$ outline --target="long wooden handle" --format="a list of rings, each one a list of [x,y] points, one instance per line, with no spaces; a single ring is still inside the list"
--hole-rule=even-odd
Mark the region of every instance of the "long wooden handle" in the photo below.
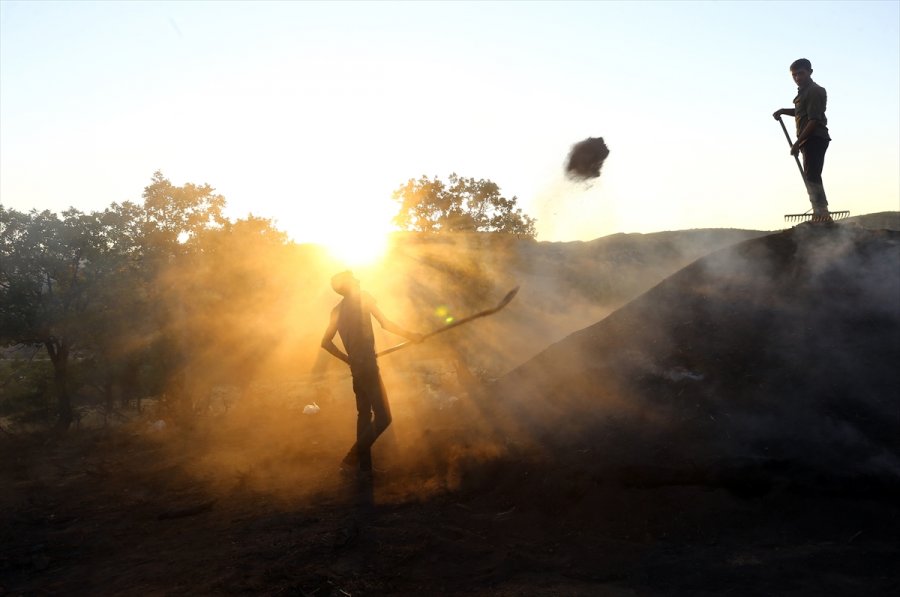
[[[502,309],[510,303],[520,288],[517,286],[506,294],[497,306],[460,319],[456,320],[449,324],[423,335],[422,340],[426,339],[472,321],[476,319],[494,314]],[[412,341],[407,341],[386,349],[380,352],[376,353],[376,357],[380,357],[414,344]]]
[[[783,131],[788,143],[790,147],[793,147],[793,142],[781,117],[779,116],[778,120],[781,125]],[[806,182],[805,175],[801,164],[798,157],[794,155],[794,159],[797,165],[797,166],[805,185]]]

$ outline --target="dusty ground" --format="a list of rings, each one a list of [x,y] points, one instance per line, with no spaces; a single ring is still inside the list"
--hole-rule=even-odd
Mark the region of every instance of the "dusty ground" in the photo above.
[[[508,446],[487,460],[476,457],[475,438],[454,424],[465,419],[462,408],[456,414],[432,413],[427,441],[417,447],[460,456],[455,462],[402,462],[367,485],[343,481],[334,469],[341,447],[322,419],[294,414],[296,435],[275,437],[243,434],[221,449],[256,454],[262,445],[272,448],[254,467],[235,466],[230,476],[209,462],[208,447],[218,432],[196,429],[184,437],[180,432],[74,432],[63,438],[36,436],[1,440],[0,595],[222,594],[355,595],[407,594],[528,595],[767,594],[828,595],[895,594],[900,585],[900,502],[896,493],[789,484],[742,497],[716,484],[652,484],[594,477],[587,468],[554,466],[548,459]],[[398,418],[399,428],[413,423],[410,419]],[[398,450],[416,449],[398,440]],[[344,412],[323,415],[343,418]]]

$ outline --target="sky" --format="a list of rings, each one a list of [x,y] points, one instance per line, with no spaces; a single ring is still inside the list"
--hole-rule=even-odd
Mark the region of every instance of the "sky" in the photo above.
[[[329,2],[1,2],[0,7],[0,202],[11,209],[102,210],[114,202],[137,201],[157,169],[175,184],[208,183],[227,199],[229,217],[266,216],[298,242],[340,242],[386,232],[397,207],[390,194],[411,177],[459,175],[492,180],[536,220],[539,241],[587,240],[615,233],[718,227],[775,230],[785,227],[783,216],[810,208],[802,181],[773,111],[791,106],[796,90],[787,67],[798,57],[811,59],[816,81],[828,90],[829,147],[823,178],[832,209],[859,214],[900,209],[900,2]],[[588,185],[566,181],[562,170],[571,144],[590,136],[604,138],[611,151],[599,179]]]

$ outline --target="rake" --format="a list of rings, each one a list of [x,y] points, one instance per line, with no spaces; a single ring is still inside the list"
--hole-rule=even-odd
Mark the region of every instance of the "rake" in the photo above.
[[[843,219],[849,217],[850,212],[848,210],[838,211],[832,211],[828,212],[828,216],[816,216],[811,209],[802,214],[786,214],[784,217],[786,222],[799,222],[810,221],[816,223],[825,222]]]
[[[799,222],[810,221],[814,223],[823,223],[846,218],[851,213],[847,210],[841,211],[829,211],[827,215],[816,215],[812,213],[812,208],[806,212],[801,214],[786,214],[784,218],[786,222]],[[782,129],[789,146],[793,147],[793,142],[781,117],[779,116],[778,121]],[[798,157],[795,154],[793,157],[803,180],[806,187],[806,178],[801,164]]]

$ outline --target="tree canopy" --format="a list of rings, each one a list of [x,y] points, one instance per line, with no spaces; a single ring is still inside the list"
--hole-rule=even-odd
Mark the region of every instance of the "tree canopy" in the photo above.
[[[316,296],[327,264],[318,253],[294,244],[267,219],[252,216],[232,222],[224,217],[225,199],[208,184],[175,184],[156,171],[138,201],[115,202],[102,211],[20,211],[0,205],[0,349],[29,352],[28,378],[15,374],[16,396],[34,406],[40,420],[50,420],[54,413],[61,428],[79,417],[78,402],[102,399],[111,413],[115,395],[123,405],[153,396],[160,408],[177,419],[200,412],[213,384],[247,384],[279,358],[293,359],[292,337],[284,330],[295,323],[296,298]],[[518,210],[516,197],[505,198],[496,183],[451,175],[447,180],[422,178],[410,181],[394,193],[401,207],[396,220],[405,229],[432,232],[495,232],[534,238],[534,220]],[[434,266],[463,279],[461,265],[434,260]],[[0,411],[10,402],[11,386],[0,386]],[[466,270],[462,287],[471,292],[473,267]],[[0,374],[20,365],[0,361]]]
[[[267,220],[252,217],[232,223],[221,215],[226,201],[208,185],[174,185],[157,171],[143,193],[143,203],[114,203],[102,212],[84,213],[73,208],[58,214],[47,211],[20,212],[0,205],[0,345],[42,346],[52,363],[59,424],[67,427],[73,416],[70,394],[70,360],[77,356],[80,364],[91,362],[92,375],[102,383],[135,384],[138,368],[151,366],[158,391],[183,368],[187,354],[195,354],[204,336],[184,323],[188,314],[199,312],[224,316],[235,303],[247,310],[266,288],[258,282],[259,261],[277,263],[288,239]],[[249,297],[239,304],[235,295]]]
[[[536,237],[535,220],[522,212],[517,206],[517,197],[507,198],[501,194],[499,185],[489,180],[460,177],[452,172],[446,182],[435,176],[430,179],[424,176],[417,180],[411,179],[394,191],[393,198],[401,205],[394,219],[395,224],[406,230],[424,232],[501,232],[531,238]]]

